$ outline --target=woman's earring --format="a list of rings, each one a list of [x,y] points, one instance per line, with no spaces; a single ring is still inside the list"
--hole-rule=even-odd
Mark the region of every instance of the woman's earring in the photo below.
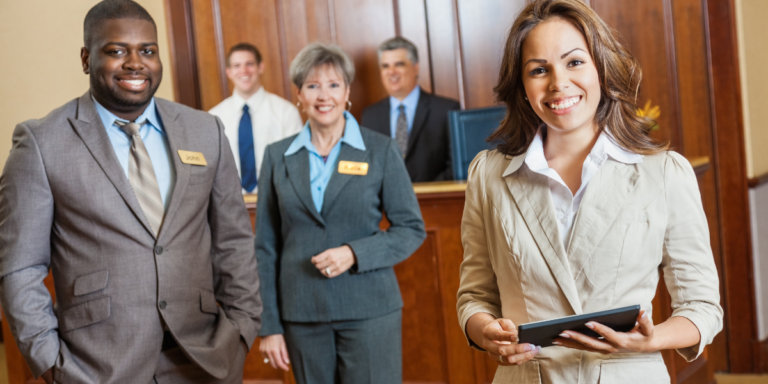
[[[526,95],[524,98],[527,102],[528,100],[527,96]]]
[[[346,109],[347,111],[351,110],[352,105],[351,101],[347,100],[347,109]]]
[[[299,100],[296,104],[297,109],[301,109],[301,105]]]

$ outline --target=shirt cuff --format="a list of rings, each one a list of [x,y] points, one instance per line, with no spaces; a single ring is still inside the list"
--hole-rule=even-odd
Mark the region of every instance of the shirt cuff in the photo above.
[[[714,335],[706,321],[707,317],[703,314],[699,313],[694,310],[687,310],[682,312],[674,314],[672,317],[682,317],[691,321],[697,328],[700,334],[700,341],[695,345],[689,347],[676,349],[676,350],[687,362],[691,362],[697,359],[701,354],[706,346],[706,345],[710,344]]]

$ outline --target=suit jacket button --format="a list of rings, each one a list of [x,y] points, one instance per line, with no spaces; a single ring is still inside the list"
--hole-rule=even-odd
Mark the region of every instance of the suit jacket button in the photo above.
[[[160,301],[159,306],[159,307],[161,310],[166,308],[167,306],[167,305],[166,301]]]
[[[161,255],[162,254],[164,250],[163,247],[159,246],[156,246],[154,250],[157,255]]]

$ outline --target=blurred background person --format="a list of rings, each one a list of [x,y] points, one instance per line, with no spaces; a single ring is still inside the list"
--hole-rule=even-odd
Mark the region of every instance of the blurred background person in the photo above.
[[[226,75],[234,85],[233,94],[214,107],[209,112],[219,117],[224,125],[241,179],[242,188],[244,193],[256,192],[258,181],[258,168],[267,145],[298,133],[302,126],[301,118],[296,107],[286,100],[265,90],[260,81],[265,69],[260,51],[254,46],[248,43],[239,43],[231,48],[228,54],[226,64]]]
[[[508,36],[495,92],[507,108],[507,117],[489,139],[502,141],[496,150],[480,152],[470,166],[462,228],[462,243],[465,249],[457,305],[460,323],[472,346],[486,351],[499,363],[494,382],[515,383],[529,382],[614,384],[667,383],[671,380],[660,351],[674,349],[689,362],[698,358],[722,327],[723,313],[719,303],[718,276],[711,250],[707,223],[696,177],[688,160],[648,136],[655,122],[638,115],[635,104],[636,90],[640,86],[641,70],[634,58],[614,37],[611,30],[590,7],[578,0],[538,0],[526,6],[514,22]],[[641,308],[634,330],[619,333],[593,321],[585,324],[601,338],[565,330],[550,348],[518,343],[516,325],[640,304]],[[659,324],[652,323],[652,303],[662,270],[671,299],[672,317]]]
[[[448,124],[448,111],[461,109],[457,101],[423,92],[418,83],[419,65],[418,52],[414,44],[401,37],[395,37],[382,43],[378,49],[379,65],[382,82],[389,96],[363,110],[361,122],[363,126],[388,136],[396,141],[405,161],[406,166],[412,182],[420,182],[452,180],[453,176],[451,165],[450,136]]]
[[[354,76],[354,67],[350,58],[337,46],[314,43],[304,48],[290,65],[290,78],[297,88],[301,108],[309,119],[299,134],[268,146],[262,164],[258,204],[256,248],[264,307],[260,349],[265,363],[286,370],[291,362],[297,383],[402,383],[401,310],[403,304],[393,266],[409,257],[421,244],[426,236],[418,204],[397,144],[387,137],[360,127],[349,111],[350,85]],[[391,226],[385,231],[378,229],[384,213]]]

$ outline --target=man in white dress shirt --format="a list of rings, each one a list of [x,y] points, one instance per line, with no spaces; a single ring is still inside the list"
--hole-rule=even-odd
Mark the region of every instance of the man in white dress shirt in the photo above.
[[[243,193],[256,193],[258,183],[258,173],[265,147],[270,144],[299,132],[303,125],[297,108],[285,99],[264,90],[260,82],[260,78],[265,70],[261,54],[255,46],[247,43],[240,43],[231,48],[227,57],[226,74],[235,86],[233,94],[208,112],[221,118],[225,128],[225,132],[229,140],[240,176]]]

